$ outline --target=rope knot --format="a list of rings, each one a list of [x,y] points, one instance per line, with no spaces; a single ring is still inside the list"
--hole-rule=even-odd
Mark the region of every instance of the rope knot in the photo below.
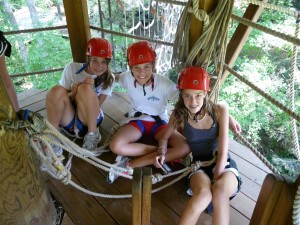
[[[152,175],[152,184],[155,184],[163,180],[163,176],[161,174],[157,173],[157,174]]]
[[[200,161],[196,161],[195,163],[191,165],[192,172],[195,172],[196,171],[201,167],[202,163]]]

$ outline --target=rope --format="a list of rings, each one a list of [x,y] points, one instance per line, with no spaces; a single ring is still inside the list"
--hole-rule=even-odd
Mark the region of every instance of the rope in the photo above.
[[[294,89],[296,76],[297,64],[296,66],[297,60],[297,46],[293,45],[293,48],[292,63],[291,67],[293,68],[293,71],[291,75],[290,82],[290,107],[293,112],[295,109],[295,101],[294,97],[295,95],[295,91]],[[294,146],[293,151],[294,149],[294,154],[300,162],[300,153],[298,136],[297,131],[296,121],[293,119],[291,119],[292,130]],[[299,31],[299,24],[300,22],[297,22],[296,25],[295,33],[295,37],[298,37]],[[298,16],[297,21],[299,21],[300,15],[299,13],[299,18]]]
[[[291,110],[295,111],[293,110],[295,109],[294,100],[294,95],[295,95],[294,91],[294,87],[296,75],[296,71],[297,67],[296,65],[297,59],[297,55],[298,51],[297,50],[297,46],[294,45],[293,48],[292,64],[293,72],[291,77],[290,88],[290,98]],[[300,186],[299,184],[297,194],[296,192],[293,208],[293,223],[296,225],[300,225]],[[292,130],[294,146],[293,151],[294,149],[294,154],[297,158],[299,162],[300,160],[300,153],[298,136],[297,131],[296,121],[293,119],[291,119]],[[300,14],[298,14],[296,25],[295,33],[295,37],[298,37],[299,32]]]
[[[300,186],[298,186],[298,190],[297,190],[294,202],[293,208],[293,212],[292,216],[293,222],[294,225],[299,225],[300,223]]]
[[[63,25],[61,26],[49,27],[43,28],[39,28],[31,29],[21,30],[11,31],[3,32],[5,36],[6,35],[10,35],[24,33],[29,33],[38,32],[45,31],[54,30],[67,29],[67,25]]]
[[[235,133],[236,138],[243,142],[261,161],[270,169],[273,173],[280,174],[279,172],[267,159],[256,149],[255,148],[252,144],[241,135],[237,133]]]
[[[103,151],[91,152],[80,147],[63,135],[46,120],[37,113],[29,112],[28,120],[15,122],[9,121],[4,122],[0,121],[1,128],[12,129],[26,129],[30,145],[40,161],[40,166],[41,170],[46,172],[54,178],[60,180],[65,184],[68,184],[86,193],[97,197],[110,198],[127,198],[132,196],[130,195],[112,195],[93,192],[82,187],[72,181],[71,166],[71,160],[73,156],[80,158],[98,168],[107,171],[112,171],[120,176],[130,179],[132,179],[132,176],[126,174],[132,174],[132,169],[123,168],[106,162],[96,157],[100,155],[108,145],[106,144],[110,141],[109,137],[105,142],[98,150],[102,150]],[[191,167],[164,175],[158,174],[152,175],[152,182],[155,183],[165,178],[183,173],[185,174],[180,176],[179,177],[163,186],[153,190],[152,193],[156,192],[175,183],[188,173],[198,168],[202,164],[198,163]],[[65,159],[63,156],[57,156],[53,149],[52,145],[55,145],[62,148],[70,154],[69,159],[65,165],[61,162]],[[117,127],[113,127],[114,133],[122,125],[118,125]],[[132,118],[129,118],[121,123],[124,124]],[[204,165],[209,162],[203,162],[202,165]]]
[[[116,35],[130,38],[138,40],[147,40],[151,42],[168,46],[173,46],[173,43],[162,41],[157,40],[149,38],[137,36],[135,35],[125,34],[121,32],[113,31],[98,27],[94,26],[90,26],[90,30],[91,29],[107,33]]]
[[[277,101],[255,85],[248,80],[244,78],[239,74],[231,68],[226,64],[224,64],[224,69],[228,70],[230,73],[246,84],[251,88],[257,92],[268,100],[273,104],[295,119],[299,122],[300,122],[300,115],[295,112],[291,110],[281,103]]]
[[[286,34],[279,32],[276,31],[266,27],[253,22],[247,19],[239,17],[233,14],[231,17],[238,22],[247,26],[252,27],[265,33],[272,35],[281,39],[289,42],[295,45],[300,46],[300,39],[296,38]]]
[[[177,28],[173,49],[172,62],[172,66],[179,70],[182,66],[194,65],[206,68],[212,63],[214,66],[214,73],[218,79],[210,92],[211,96],[214,92],[218,97],[219,87],[219,83],[223,69],[223,63],[225,59],[225,55],[228,32],[228,26],[233,6],[233,1],[219,1],[215,9],[208,16],[205,10],[199,9],[199,0],[189,0],[182,13]],[[189,47],[189,36],[191,19],[193,15],[200,21],[203,21],[203,30],[201,35],[190,50]]]
[[[237,0],[240,1],[245,1],[249,3],[264,7],[264,8],[268,8],[274,10],[287,14],[291,15],[295,17],[298,17],[299,13],[300,12],[294,9],[291,9],[283,7],[268,3],[262,1],[252,0]]]
[[[37,75],[47,73],[49,73],[61,71],[65,68],[58,68],[56,69],[47,70],[39,71],[38,71],[26,73],[13,74],[9,76],[13,78],[18,77],[23,77],[33,75]]]

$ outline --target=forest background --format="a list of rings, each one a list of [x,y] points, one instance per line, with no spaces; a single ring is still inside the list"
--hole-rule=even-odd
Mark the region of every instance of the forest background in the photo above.
[[[272,163],[281,173],[286,174],[294,178],[299,175],[300,163],[293,153],[294,145],[292,136],[291,121],[290,117],[230,74],[220,90],[219,99],[224,100],[230,105],[230,113],[241,123],[243,131],[242,135]],[[68,34],[66,29],[6,35],[6,37],[13,45],[12,55],[7,61],[9,74],[14,75],[13,81],[18,93],[30,88],[37,89],[48,89],[57,83],[60,78],[63,68],[72,58]],[[271,96],[285,105],[289,106],[289,85],[293,71],[291,58],[293,53],[293,45],[282,40],[254,29],[249,37],[233,67],[237,71]],[[153,39],[160,39],[166,36],[163,20],[158,21],[152,30],[147,29],[156,18],[147,7],[155,1],[146,0],[136,1],[126,0],[122,1],[98,0],[89,0],[88,5],[91,24],[99,27],[126,32],[132,30],[132,34],[142,36],[148,32]],[[66,25],[62,0],[0,0],[0,30],[5,32]],[[269,28],[291,35],[295,35],[296,18],[265,8],[259,19],[258,23]],[[114,45],[114,59],[110,67],[114,72],[127,70],[125,52],[127,45],[135,40],[115,35],[108,35]],[[294,84],[295,98],[295,112],[300,113],[300,56],[296,57],[296,79]],[[175,82],[178,74],[171,69],[169,61],[172,50],[168,49],[163,55],[162,59],[168,63],[161,63],[160,71]],[[173,13],[171,25],[176,29],[176,14],[178,20],[181,9],[173,8],[169,11],[161,4],[155,3],[156,13],[166,18]],[[300,4],[299,0],[272,0],[268,3],[300,11]],[[235,1],[234,14],[242,16],[248,3],[241,1]],[[237,27],[237,23],[232,23],[229,29],[229,39]],[[91,36],[104,36],[99,32],[93,31]],[[37,71],[54,70],[58,71],[44,74]],[[140,29],[131,29],[141,21]],[[296,122],[297,133],[300,134],[299,122]],[[32,75],[18,76],[24,73],[33,73]],[[173,41],[173,37],[169,37],[168,41]],[[121,90],[117,85],[114,90]]]

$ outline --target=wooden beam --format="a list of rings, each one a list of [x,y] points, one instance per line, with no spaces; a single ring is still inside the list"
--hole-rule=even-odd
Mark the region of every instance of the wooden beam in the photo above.
[[[191,50],[194,45],[198,39],[201,35],[203,30],[203,22],[198,20],[193,14],[192,16],[190,25],[189,40],[189,49]],[[209,13],[215,8],[218,2],[218,0],[200,0],[199,3],[199,9],[202,9]]]
[[[132,185],[132,224],[135,225],[141,225],[142,223],[142,168],[134,168],[134,171]]]
[[[265,179],[262,186],[250,223],[250,225],[292,225],[292,215],[293,205],[296,193],[297,187],[298,187],[297,182],[294,183],[289,177],[281,175],[275,174],[268,174]]]
[[[0,224],[38,224],[53,225],[56,220],[56,210],[49,193],[45,186],[45,183],[38,167],[38,164],[29,146],[24,129],[9,129],[1,126],[0,133],[0,153],[0,206]],[[17,116],[11,103],[4,82],[0,73],[0,96],[1,102],[0,109],[0,121],[17,121]]]
[[[86,50],[86,46],[88,41],[91,37],[90,30],[89,18],[88,13],[87,4],[86,0],[63,0],[65,11],[67,23],[68,31],[70,39],[71,48],[74,62],[85,62],[86,60],[85,54]]]
[[[227,50],[225,58],[225,63],[231,67],[233,66],[242,49],[250,34],[253,28],[246,26],[242,24],[239,24],[228,44],[227,46]],[[249,4],[244,14],[243,18],[249,19],[253,22],[257,22],[264,8],[262,6],[258,6],[253,4]],[[220,87],[224,83],[229,73],[226,69],[223,73],[222,78],[220,81]],[[267,2],[267,0],[263,0],[263,2]]]
[[[149,167],[144,167],[143,170],[143,183],[142,192],[143,190],[142,199],[142,225],[150,225],[151,209],[151,200],[152,182],[151,176],[152,174],[152,169]]]

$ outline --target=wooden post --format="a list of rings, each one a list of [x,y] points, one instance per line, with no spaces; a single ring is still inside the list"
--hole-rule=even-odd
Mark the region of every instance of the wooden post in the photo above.
[[[142,186],[143,190],[142,199],[142,225],[150,225],[151,211],[151,199],[152,181],[151,177],[152,173],[152,169],[148,167],[144,167],[146,168],[143,168],[143,182]]]
[[[292,225],[292,213],[295,196],[300,179],[298,177],[298,184],[293,182],[291,179],[285,176],[274,174],[268,174],[265,179],[262,186],[252,217],[250,221],[250,225]]]
[[[152,173],[152,169],[147,167],[146,167],[142,169],[140,168],[135,168],[134,171],[132,186],[132,196],[133,214],[132,219],[133,217],[133,225],[150,225],[151,211],[151,199],[152,181],[151,177]]]
[[[70,39],[71,48],[74,62],[85,62],[86,60],[85,54],[86,50],[86,46],[88,41],[91,37],[90,32],[90,28],[87,4],[86,0],[63,0],[65,11],[67,23],[68,31]]]
[[[133,219],[132,224],[135,225],[141,225],[142,217],[142,193],[142,169],[140,168],[134,168],[134,171],[132,185],[132,221]]]
[[[7,130],[1,127],[0,132],[0,204],[0,225],[27,225],[31,224],[42,225],[54,225],[56,218],[56,211],[52,200],[36,162],[31,150],[28,145],[24,130]],[[10,101],[4,84],[0,75],[0,97],[1,101],[0,110],[0,121],[13,120],[18,119]]]

